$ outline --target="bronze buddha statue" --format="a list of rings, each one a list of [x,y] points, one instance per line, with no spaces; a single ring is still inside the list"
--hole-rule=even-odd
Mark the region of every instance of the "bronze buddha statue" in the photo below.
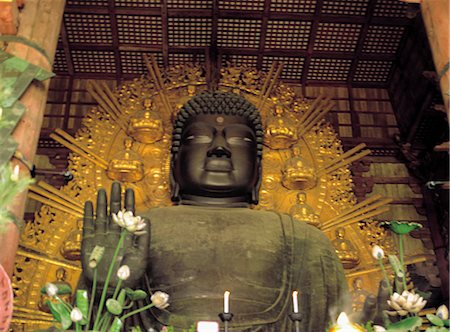
[[[342,266],[331,243],[319,229],[280,213],[250,209],[251,205],[257,204],[261,173],[261,163],[264,134],[258,110],[245,99],[232,93],[213,92],[196,95],[182,107],[175,120],[171,154],[171,172],[170,177],[173,201],[177,202],[176,206],[156,208],[136,213],[149,221],[148,232],[134,241],[130,238],[120,257],[119,265],[126,264],[131,267],[131,276],[126,282],[129,287],[144,287],[151,291],[162,290],[170,295],[170,306],[165,310],[152,309],[126,323],[131,326],[138,324],[146,329],[169,325],[174,326],[176,331],[186,329],[198,320],[219,320],[218,315],[222,310],[224,290],[231,291],[230,310],[235,315],[230,324],[230,331],[291,331],[293,327],[288,315],[291,311],[291,295],[293,290],[299,290],[299,308],[303,318],[300,324],[300,331],[324,331],[328,323],[349,307],[347,286]],[[106,247],[105,266],[108,262],[108,250],[114,250],[118,234],[117,226],[109,223],[109,213],[116,213],[122,208],[120,185],[113,183],[108,213],[106,191],[100,189],[97,199],[97,213],[95,219],[91,202],[86,202],[82,261],[83,267],[87,266],[90,253],[97,243]],[[125,193],[123,208],[134,211],[134,194],[130,188]],[[84,277],[91,279],[88,269],[84,269]]]

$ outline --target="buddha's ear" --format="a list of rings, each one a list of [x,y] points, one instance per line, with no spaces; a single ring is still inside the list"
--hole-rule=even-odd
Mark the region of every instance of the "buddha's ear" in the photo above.
[[[169,176],[169,180],[171,193],[171,200],[174,202],[179,202],[180,200],[180,188],[178,183],[175,179],[173,172],[173,168],[174,166],[173,161],[171,164]]]
[[[251,195],[251,199],[250,203],[256,205],[258,204],[259,200],[259,191],[261,186],[262,178],[262,164],[261,160],[258,161],[257,172],[257,179],[255,184],[253,188],[252,189]]]

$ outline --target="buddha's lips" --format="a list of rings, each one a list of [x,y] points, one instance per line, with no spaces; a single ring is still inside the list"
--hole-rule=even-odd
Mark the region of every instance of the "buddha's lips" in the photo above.
[[[206,171],[221,172],[229,172],[233,170],[234,169],[231,160],[227,158],[213,157],[211,157],[206,160],[204,167],[205,172]]]

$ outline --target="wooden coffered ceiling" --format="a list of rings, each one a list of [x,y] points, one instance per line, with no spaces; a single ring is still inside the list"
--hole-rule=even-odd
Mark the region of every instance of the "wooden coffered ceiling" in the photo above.
[[[411,21],[406,16],[409,5],[397,0],[163,0],[67,0],[61,34],[55,59],[54,70],[58,75],[68,75],[78,78],[114,79],[120,81],[142,75],[145,71],[142,54],[155,54],[160,64],[165,67],[192,61],[205,62],[207,58],[220,65],[227,61],[232,61],[238,65],[246,64],[266,71],[274,60],[282,61],[285,65],[282,76],[285,81],[304,84],[343,84],[362,87],[385,87],[389,84],[398,51],[402,44]]]

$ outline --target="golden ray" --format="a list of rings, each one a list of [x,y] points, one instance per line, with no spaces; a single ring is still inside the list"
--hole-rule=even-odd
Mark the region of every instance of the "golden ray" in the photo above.
[[[17,254],[21,256],[31,258],[40,261],[48,263],[55,266],[62,267],[76,271],[77,271],[81,272],[82,270],[81,266],[74,265],[66,263],[66,262],[51,258],[48,257],[41,253],[39,254],[26,250],[23,249],[19,247],[17,251]]]
[[[46,321],[45,322],[45,323],[54,321],[53,315],[50,314],[42,311],[19,306],[14,306],[14,316],[17,318],[21,318]]]
[[[110,115],[114,122],[116,122],[120,127],[120,128],[126,132],[127,128],[126,123],[122,120],[120,108],[119,109],[115,108],[119,101],[114,101],[115,98],[112,93],[106,85],[105,83],[103,86],[94,81],[88,81],[87,90],[91,96],[95,99],[102,109],[103,109]]]
[[[88,148],[71,136],[62,130],[57,128],[54,133],[50,134],[51,138],[63,145],[72,151],[80,155],[86,159],[90,161],[96,165],[106,170],[108,167],[108,163],[102,158],[96,155]]]
[[[302,136],[314,127],[318,122],[324,118],[326,114],[330,111],[334,104],[329,97],[325,97],[323,100],[316,100],[310,108],[310,112],[308,112],[308,115],[303,118],[300,122],[301,125],[299,129],[299,136]]]
[[[262,110],[263,107],[273,88],[278,80],[279,77],[282,71],[284,65],[283,63],[279,63],[275,61],[275,62],[272,63],[270,70],[265,79],[264,84],[260,92],[259,99],[258,110]],[[276,67],[276,72],[275,70]]]
[[[388,207],[382,207],[392,202],[392,199],[390,198],[381,199],[381,195],[376,195],[368,199],[355,205],[351,208],[345,211],[339,215],[333,218],[328,220],[323,223],[321,228],[324,232],[332,228],[338,226],[342,227],[382,213],[388,211]]]
[[[29,190],[47,199],[49,199],[70,209],[74,211],[83,214],[83,208],[78,205],[79,204],[74,204],[72,199],[68,200],[64,196],[59,195],[58,190],[46,184],[47,185],[43,187],[40,185],[44,182],[40,181],[37,185],[30,185]],[[48,190],[48,187],[52,188],[52,190]]]
[[[76,206],[82,209],[84,207],[82,203],[77,202],[74,198],[70,196],[41,180],[41,181],[38,182],[37,185],[50,192],[53,193],[58,196]]]
[[[70,214],[78,218],[82,218],[83,214],[71,209],[66,206],[51,199],[46,198],[38,194],[35,194],[29,191],[28,196],[28,197],[35,200],[40,202],[46,205],[48,205],[62,211]]]
[[[172,112],[172,108],[169,100],[166,93],[165,87],[159,67],[155,58],[153,55],[149,56],[145,54],[143,56],[145,64],[152,79],[155,84],[157,90],[166,112],[165,113],[169,115],[169,117]]]

